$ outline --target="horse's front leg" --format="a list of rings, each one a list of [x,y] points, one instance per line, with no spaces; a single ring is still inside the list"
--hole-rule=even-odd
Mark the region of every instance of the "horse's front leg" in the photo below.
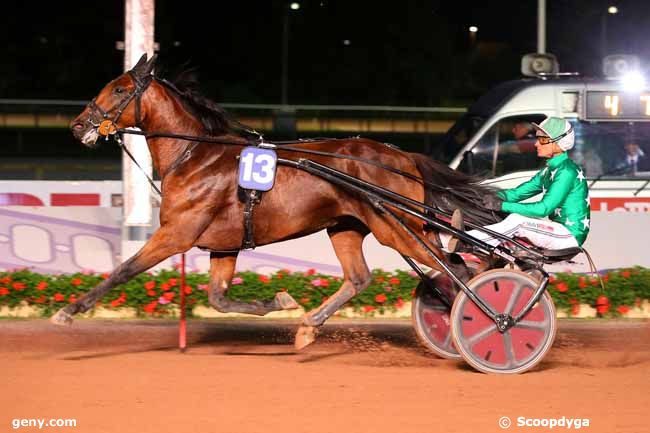
[[[109,277],[73,303],[61,309],[50,318],[51,322],[58,325],[68,325],[72,323],[74,314],[85,312],[94,307],[97,302],[113,288],[128,281],[135,276],[145,271],[171,256],[188,250],[192,245],[194,238],[175,226],[173,227],[160,227],[139,252],[113,270]],[[179,236],[184,236],[180,240]]]
[[[209,301],[212,306],[219,311],[224,313],[229,312],[236,312],[257,315],[261,316],[273,311],[295,309],[299,307],[296,301],[286,292],[277,292],[273,300],[267,301],[259,301],[245,302],[229,300],[226,296],[227,290],[229,289],[234,274],[238,252],[232,253],[224,253],[212,252],[210,256],[210,272]]]

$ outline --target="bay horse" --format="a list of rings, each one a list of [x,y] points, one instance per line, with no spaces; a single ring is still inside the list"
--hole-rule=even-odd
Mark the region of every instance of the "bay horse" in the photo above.
[[[143,130],[222,139],[225,144],[151,135],[146,138],[154,166],[161,179],[160,227],[137,253],[114,269],[106,279],[76,301],[59,310],[50,320],[59,325],[71,324],[74,315],[89,310],[109,291],[173,255],[185,252],[195,246],[210,250],[209,303],[220,312],[239,312],[260,315],[276,310],[298,308],[298,304],[285,292],[279,292],[272,301],[236,302],[226,297],[234,272],[244,233],[243,215],[244,206],[238,194],[238,156],[244,146],[251,143],[247,131],[215,103],[193,91],[154,76],[155,56],[148,60],[145,53],[135,67],[107,84],[70,125],[74,137],[90,148],[97,145],[101,121],[112,117],[111,127],[124,128],[136,126]],[[311,174],[286,166],[278,166],[274,188],[266,193],[255,209],[253,223],[256,245],[263,245],[308,235],[326,229],[344,273],[341,288],[320,306],[304,315],[294,341],[298,350],[314,341],[317,329],[337,310],[371,283],[371,274],[362,253],[362,241],[371,231],[380,243],[433,268],[440,268],[423,248],[396,227],[394,221],[378,212],[364,197]],[[434,203],[442,209],[462,208],[473,221],[485,224],[495,222],[488,213],[477,212],[475,204],[489,189],[476,184],[479,180],[454,171],[422,155],[404,152],[393,146],[363,138],[351,138],[297,142],[294,147],[365,158],[404,171],[412,176],[405,177],[359,161],[316,155],[313,160],[420,202]],[[426,241],[438,257],[449,263],[451,259],[435,242],[420,220],[408,214],[396,211],[411,229],[426,236]],[[418,179],[423,179],[442,187],[429,192]],[[284,158],[297,158],[296,154],[283,150],[281,145],[275,150]]]

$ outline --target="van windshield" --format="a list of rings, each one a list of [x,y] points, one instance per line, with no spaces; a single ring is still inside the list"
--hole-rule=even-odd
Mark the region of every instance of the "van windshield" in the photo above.
[[[443,155],[437,157],[443,162],[448,163],[464,148],[467,143],[483,125],[486,121],[486,117],[481,116],[471,113],[466,113],[445,133],[440,142],[440,147],[443,151]]]

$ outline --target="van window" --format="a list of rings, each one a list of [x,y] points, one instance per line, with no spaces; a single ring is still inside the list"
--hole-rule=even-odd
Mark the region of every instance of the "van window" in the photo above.
[[[637,177],[641,178],[650,177],[650,123],[638,122],[603,122],[593,123],[575,120],[571,122],[576,130],[576,143],[571,155],[575,162],[583,167],[588,178],[607,177]]]
[[[545,115],[540,114],[536,115],[514,116],[501,119],[492,126],[475,145],[471,152],[466,153],[458,169],[468,173],[480,174],[484,176],[499,176],[517,171],[534,170],[541,166],[545,162],[538,158],[535,146],[535,132],[531,122],[538,123],[545,119]]]

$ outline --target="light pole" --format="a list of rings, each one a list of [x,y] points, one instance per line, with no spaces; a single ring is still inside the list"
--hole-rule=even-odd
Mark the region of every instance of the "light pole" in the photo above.
[[[283,15],[282,51],[281,84],[281,105],[288,105],[288,69],[289,47],[289,30],[290,23],[289,18],[291,11],[295,11],[300,9],[300,3],[296,2],[292,2],[288,6],[284,6]]]
[[[609,6],[606,12],[601,13],[601,57],[603,58],[608,55],[607,21],[608,15],[613,15],[618,13],[618,8],[615,6]]]

